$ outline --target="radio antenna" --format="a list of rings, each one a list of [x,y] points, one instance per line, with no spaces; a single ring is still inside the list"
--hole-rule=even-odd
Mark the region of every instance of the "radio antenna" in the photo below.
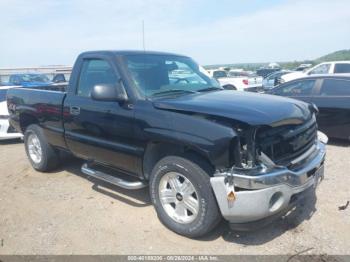
[[[144,24],[144,20],[142,20],[142,35],[143,49],[145,52],[145,31]]]

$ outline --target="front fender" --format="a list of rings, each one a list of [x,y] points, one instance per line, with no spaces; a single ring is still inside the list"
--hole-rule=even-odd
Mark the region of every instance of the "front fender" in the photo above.
[[[218,168],[223,167],[228,167],[230,158],[230,147],[232,139],[238,135],[231,126],[222,122],[216,121],[212,119],[208,119],[205,115],[197,115],[175,112],[177,111],[165,110],[153,110],[151,117],[151,113],[144,112],[136,117],[139,121],[137,134],[142,135],[145,142],[155,141],[169,143],[181,146],[184,146],[199,153],[211,162],[212,165]],[[153,115],[156,111],[157,116]]]

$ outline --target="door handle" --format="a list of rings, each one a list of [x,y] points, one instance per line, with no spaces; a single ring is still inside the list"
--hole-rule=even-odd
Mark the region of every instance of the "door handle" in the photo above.
[[[75,106],[71,106],[70,109],[70,114],[73,115],[79,115],[80,113],[80,107]]]

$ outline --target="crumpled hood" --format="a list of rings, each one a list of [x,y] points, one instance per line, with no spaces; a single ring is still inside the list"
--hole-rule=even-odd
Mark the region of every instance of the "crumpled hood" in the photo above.
[[[228,89],[223,91],[218,91],[186,95],[174,98],[162,98],[153,102],[154,106],[159,109],[198,113],[223,117],[239,121],[251,125],[265,125],[276,126],[286,124],[299,124],[310,118],[311,111],[306,103],[296,100],[277,96],[260,94],[248,92],[232,91]]]

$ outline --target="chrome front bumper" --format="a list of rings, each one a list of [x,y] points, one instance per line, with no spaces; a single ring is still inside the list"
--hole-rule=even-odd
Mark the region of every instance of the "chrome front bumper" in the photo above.
[[[273,168],[264,169],[259,173],[255,175],[233,174],[232,173],[234,188],[239,189],[234,194],[234,199],[227,197],[232,189],[227,182],[227,173],[220,173],[216,176],[212,177],[210,181],[213,189],[223,217],[231,223],[243,223],[257,221],[272,216],[285,210],[290,206],[292,196],[300,193],[311,187],[316,187],[319,182],[323,179],[324,165],[324,161],[326,152],[324,143],[317,141],[312,152],[308,152],[303,158],[299,158],[299,166],[295,169],[291,170],[286,167],[277,166]]]

